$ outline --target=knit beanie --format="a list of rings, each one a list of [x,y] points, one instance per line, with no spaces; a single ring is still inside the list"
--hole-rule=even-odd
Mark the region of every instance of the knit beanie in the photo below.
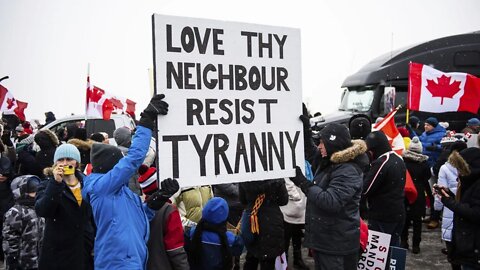
[[[364,139],[371,131],[371,124],[368,118],[364,117],[359,117],[353,118],[353,116],[350,120],[349,125],[349,129],[350,135],[352,139]]]
[[[435,127],[437,126],[439,122],[438,121],[435,117],[430,117],[426,119],[425,122],[426,123],[427,123],[432,126]]]
[[[58,147],[55,152],[53,161],[54,163],[60,159],[65,158],[70,158],[76,160],[79,164],[81,161],[80,153],[79,151],[74,145],[70,144],[66,143],[68,144],[63,144]]]
[[[222,198],[220,197],[213,197],[207,202],[202,211],[202,219],[205,220],[210,223],[214,224],[218,224],[222,223],[226,221],[228,217],[229,211],[227,202]]]
[[[91,135],[90,138],[92,140],[96,142],[100,142],[101,144],[105,139],[105,137],[100,133],[95,133]]]
[[[409,123],[414,127],[416,127],[416,126],[420,121],[420,119],[419,118],[415,116],[411,116],[409,119]]]
[[[336,123],[330,123],[325,126],[320,132],[320,137],[324,144],[327,152],[327,155],[330,156],[334,153],[345,149],[352,146],[350,133],[346,126]]]
[[[415,136],[411,141],[408,150],[414,152],[421,154],[423,151],[423,149],[422,144],[417,136]]]
[[[132,137],[130,129],[129,129],[126,127],[120,127],[114,131],[113,136],[117,144],[117,145],[122,146],[129,148],[131,144],[131,141]]]
[[[112,169],[118,162],[123,156],[122,152],[118,147],[111,145],[100,143],[94,143],[91,148],[90,154],[92,167],[92,173],[106,173]]]
[[[156,168],[154,167],[147,167],[149,166],[142,164],[138,170],[139,175],[138,181],[142,190],[143,194],[147,196],[151,195],[156,191],[158,190],[158,186],[156,172]]]
[[[477,118],[472,118],[467,121],[467,126],[479,126],[480,124],[480,120]]]

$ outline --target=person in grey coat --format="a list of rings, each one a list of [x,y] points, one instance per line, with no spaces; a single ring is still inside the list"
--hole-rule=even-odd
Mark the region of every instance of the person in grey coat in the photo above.
[[[352,141],[348,130],[345,126],[334,123],[329,124],[320,131],[320,143],[317,149],[308,137],[309,129],[308,121],[304,121],[305,143],[306,156],[308,161],[319,160],[320,165],[315,174],[313,183],[306,179],[297,165],[296,170],[296,176],[291,178],[292,182],[299,186],[306,195],[307,199],[305,225],[305,238],[304,245],[314,251],[315,269],[357,269],[360,233],[360,225],[359,204],[362,190],[363,174],[359,159],[366,151],[366,144],[361,140]]]

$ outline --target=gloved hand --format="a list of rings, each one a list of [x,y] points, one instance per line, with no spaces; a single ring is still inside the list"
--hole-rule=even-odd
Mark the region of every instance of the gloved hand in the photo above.
[[[152,130],[154,129],[154,122],[157,118],[157,115],[166,115],[168,112],[168,103],[162,100],[165,96],[164,94],[160,94],[152,97],[147,107],[141,114],[141,118],[140,119],[139,124]]]
[[[432,145],[426,146],[426,148],[424,149],[431,151],[436,151],[437,148],[435,143],[430,144]]]
[[[146,199],[147,206],[151,209],[155,210],[159,210],[168,200],[168,199],[176,193],[179,189],[179,185],[177,180],[169,178],[167,178],[161,182],[161,190],[157,191]]]
[[[307,194],[307,191],[309,187],[313,186],[313,183],[307,180],[305,176],[303,174],[300,168],[301,167],[296,166],[295,168],[296,172],[296,176],[294,177],[290,177],[290,180],[304,192],[304,194]]]

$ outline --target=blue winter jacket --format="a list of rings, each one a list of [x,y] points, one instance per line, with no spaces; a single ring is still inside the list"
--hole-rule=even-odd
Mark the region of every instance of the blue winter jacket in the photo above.
[[[128,186],[129,179],[137,170],[143,161],[148,150],[152,133],[150,129],[137,125],[137,130],[127,156],[123,157],[107,174],[92,173],[85,178],[82,193],[83,198],[92,204],[94,218],[97,228],[94,250],[95,269],[145,269],[148,255],[146,243],[149,237],[149,220],[153,218],[154,212],[141,202],[140,197],[132,192]]]
[[[434,166],[442,150],[442,148],[440,144],[441,139],[446,135],[446,129],[441,126],[442,125],[437,125],[434,129],[428,132],[423,132],[419,139],[421,141],[423,149],[423,154],[428,156],[429,157],[428,162],[429,166],[432,167]],[[434,151],[428,150],[425,148],[433,145],[436,147]]]

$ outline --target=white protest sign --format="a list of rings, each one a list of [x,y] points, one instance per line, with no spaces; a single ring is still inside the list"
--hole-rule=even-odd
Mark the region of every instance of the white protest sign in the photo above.
[[[300,34],[299,29],[160,15],[154,14],[153,20],[155,75],[155,93],[164,93],[170,106],[168,115],[159,117],[158,131],[158,155],[160,179],[171,177],[178,179],[181,186],[190,186],[289,177],[295,174],[295,164],[304,169],[304,156],[302,126],[299,116],[302,112]]]
[[[368,241],[367,248],[365,252],[361,254],[360,258],[357,265],[357,270],[363,269],[372,270],[381,270],[385,269],[386,264],[389,250],[390,242],[391,235],[375,231],[369,230]]]

